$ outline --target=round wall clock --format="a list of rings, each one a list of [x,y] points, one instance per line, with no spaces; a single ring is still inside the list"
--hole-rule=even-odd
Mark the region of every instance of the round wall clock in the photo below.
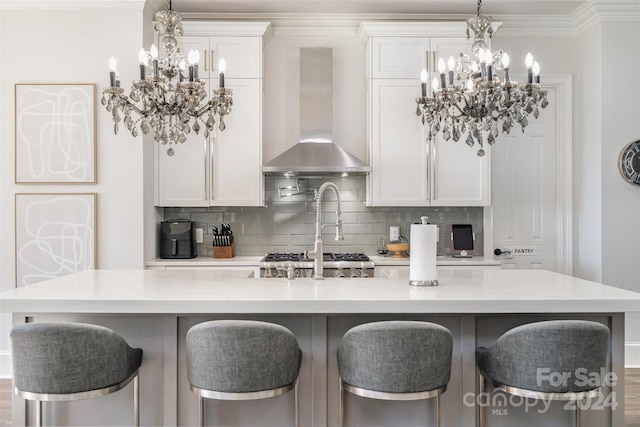
[[[627,144],[622,150],[620,154],[618,164],[620,173],[625,180],[631,184],[640,185],[640,140]]]

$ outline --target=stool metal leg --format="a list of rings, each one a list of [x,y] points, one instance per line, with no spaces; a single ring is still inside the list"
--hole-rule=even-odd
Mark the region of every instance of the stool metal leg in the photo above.
[[[436,397],[436,409],[437,427],[440,427],[441,423],[441,410],[440,397],[438,394]]]
[[[339,421],[339,426],[342,427],[344,426],[344,409],[345,397],[342,380],[339,378],[340,387],[339,388],[339,416],[340,420]]]
[[[575,418],[576,422],[576,427],[581,427],[581,412],[579,406],[578,407],[579,403],[580,402],[576,401],[576,414]]]
[[[296,379],[296,383],[294,387],[295,410],[295,425],[296,427],[300,427],[300,421],[299,400],[299,389],[298,382]]]
[[[42,421],[43,416],[42,413],[42,401],[36,399],[35,404],[35,424],[33,424],[37,427],[42,427],[43,422]]]
[[[202,396],[198,396],[199,404],[199,425],[200,427],[204,427],[204,399]]]
[[[140,423],[139,404],[139,379],[137,374],[134,378],[133,382],[134,404],[134,425],[135,427],[139,427]]]
[[[476,399],[476,403],[479,407],[479,421],[480,427],[484,427],[484,407],[482,403],[482,399],[484,395],[485,383],[484,377],[481,373],[479,376],[479,395],[480,399]]]

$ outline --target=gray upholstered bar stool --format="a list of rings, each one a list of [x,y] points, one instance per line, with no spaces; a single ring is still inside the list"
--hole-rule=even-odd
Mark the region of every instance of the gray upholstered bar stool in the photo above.
[[[142,358],[142,350],[131,348],[122,337],[110,329],[95,325],[76,323],[29,323],[14,326],[10,333],[10,342],[13,371],[14,392],[24,399],[36,401],[36,426],[42,425],[42,401],[70,401],[104,396],[120,390],[133,380],[134,384],[134,425],[139,426],[139,398],[138,373]]]
[[[295,389],[295,425],[299,427],[299,402],[297,380],[301,363],[302,352],[293,333],[283,326],[261,321],[237,320],[219,320],[200,323],[189,329],[186,336],[187,372],[191,390],[199,397],[199,408],[200,426],[204,426],[204,398],[223,400],[253,400],[274,397]]]
[[[451,333],[447,328],[433,323],[418,321],[383,321],[359,325],[349,330],[343,337],[339,345],[337,354],[340,379],[340,426],[344,426],[344,391],[363,397],[384,400],[414,400],[436,398],[437,425],[440,426],[440,394],[444,393],[450,378],[453,340]]]
[[[580,409],[577,401],[599,395],[602,384],[601,372],[606,366],[610,333],[607,327],[599,323],[589,321],[569,320],[536,322],[516,327],[503,334],[490,348],[479,347],[476,353],[480,376],[480,393],[484,393],[485,378],[507,393],[532,399],[576,401],[576,426],[580,426]],[[484,410],[480,406],[480,426],[484,426]],[[584,375],[589,376],[590,381],[584,381]],[[592,378],[588,373],[598,373]],[[590,380],[598,378],[598,384]],[[576,378],[576,372],[583,374]],[[562,374],[566,379],[562,380]]]

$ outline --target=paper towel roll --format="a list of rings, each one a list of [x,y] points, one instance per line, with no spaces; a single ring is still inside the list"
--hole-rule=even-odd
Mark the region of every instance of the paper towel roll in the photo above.
[[[412,224],[410,238],[410,284],[420,286],[430,286],[437,285],[436,261],[437,251],[438,228],[436,225],[424,224]]]

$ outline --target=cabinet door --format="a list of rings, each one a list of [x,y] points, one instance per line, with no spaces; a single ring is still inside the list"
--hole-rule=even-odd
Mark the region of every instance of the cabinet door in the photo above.
[[[224,57],[226,63],[225,78],[260,78],[262,74],[262,41],[260,37],[225,37],[191,36],[186,35],[181,38],[180,44],[183,55],[186,59],[191,48],[200,52],[199,78],[217,79],[219,75],[219,60]]]
[[[193,49],[198,51],[200,55],[200,60],[198,68],[198,74],[199,78],[206,79],[210,78],[210,41],[208,36],[183,36],[178,39],[178,41],[183,58],[188,59],[189,52]]]
[[[226,79],[226,86],[233,89],[233,110],[225,119],[226,128],[223,132],[218,131],[211,144],[211,206],[262,206],[263,176],[261,171],[262,153],[262,79]]]
[[[430,51],[430,42],[429,38],[419,37],[373,37],[371,45],[373,50],[371,57],[372,64],[371,69],[372,71],[371,78],[415,79],[418,85],[421,71],[424,67],[428,68],[428,61],[431,56]]]
[[[415,113],[416,107],[415,99],[419,94],[419,79],[371,79],[371,147],[370,151],[372,170],[369,176],[369,201],[372,206],[429,206],[428,165],[428,145],[425,140],[425,129]]]
[[[208,177],[207,162],[209,150],[209,140],[203,136],[202,130],[198,136],[192,129],[185,143],[172,146],[175,153],[172,157],[166,153],[169,146],[156,143],[156,153],[157,159],[156,176],[158,200],[157,206],[176,207],[189,207],[198,206],[205,207],[209,205],[208,192]]]
[[[430,66],[428,70],[432,76],[438,75],[438,60],[441,58],[445,60],[445,65],[451,55],[456,61],[462,53],[471,55],[471,40],[468,40],[461,35],[461,37],[433,37],[430,44],[431,52]]]
[[[470,147],[462,139],[456,142],[452,140],[445,141],[439,136],[432,144],[432,172],[431,176],[432,188],[431,206],[489,206],[489,170],[490,148],[485,147],[486,153],[484,157],[477,157],[478,146]]]
[[[489,170],[490,148],[484,147],[487,154],[483,157],[478,157],[476,153],[480,147],[476,145],[470,147],[465,143],[466,133],[459,141],[455,142],[451,139],[446,142],[440,133],[432,144],[431,193],[432,197],[431,206],[482,206],[489,205]],[[447,61],[450,56],[458,58],[460,53],[471,54],[471,43],[464,38],[431,38],[431,47],[436,56],[432,63],[441,58]],[[437,72],[437,65],[432,70]]]
[[[259,37],[237,37],[211,37],[210,44],[210,52],[209,56],[211,73],[211,78],[217,78],[219,74],[218,64],[221,58],[224,58],[226,65],[225,78],[262,78],[262,39]]]

